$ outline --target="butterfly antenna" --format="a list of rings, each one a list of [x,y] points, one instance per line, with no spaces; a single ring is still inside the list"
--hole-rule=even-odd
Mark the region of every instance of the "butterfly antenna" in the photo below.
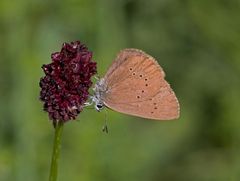
[[[105,108],[105,120],[103,121],[105,121],[104,125],[102,129],[102,131],[108,133],[107,119],[107,110]]]

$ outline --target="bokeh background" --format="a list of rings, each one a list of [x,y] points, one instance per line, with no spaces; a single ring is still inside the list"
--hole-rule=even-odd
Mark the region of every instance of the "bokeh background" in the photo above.
[[[42,111],[42,104],[39,100],[39,80],[43,73],[40,65],[50,62],[50,56],[52,52],[59,51],[63,42],[79,40],[87,45],[94,54],[94,59],[98,64],[98,72],[102,77],[120,49],[134,47],[145,51],[157,59],[167,74],[166,78],[170,83],[180,101],[181,109],[181,116],[179,120],[160,122],[143,119],[108,111],[108,120],[109,134],[102,133],[101,129],[104,122],[104,113],[99,113],[92,109],[86,109],[79,115],[78,120],[67,123],[64,128],[62,148],[59,172],[59,181],[147,181],[236,181],[240,180],[240,22],[240,0],[181,0],[64,0],[60,1],[28,0],[11,1],[1,0],[0,5],[0,138],[0,181],[39,181],[48,180],[54,130],[46,113]]]

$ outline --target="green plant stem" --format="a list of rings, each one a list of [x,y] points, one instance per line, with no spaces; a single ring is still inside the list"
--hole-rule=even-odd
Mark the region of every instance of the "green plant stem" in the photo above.
[[[53,147],[52,158],[50,172],[49,181],[55,181],[57,180],[58,170],[58,162],[60,153],[61,145],[62,134],[63,128],[63,124],[65,123],[61,122],[58,122],[56,125],[55,130],[54,143]]]

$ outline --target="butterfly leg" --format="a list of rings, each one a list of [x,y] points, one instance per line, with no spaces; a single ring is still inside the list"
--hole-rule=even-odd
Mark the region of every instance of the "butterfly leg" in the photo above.
[[[93,105],[93,99],[91,95],[90,98],[90,102],[86,102],[84,103],[84,107],[87,107]]]
[[[94,76],[94,77],[98,82],[100,80],[100,76],[98,75]]]

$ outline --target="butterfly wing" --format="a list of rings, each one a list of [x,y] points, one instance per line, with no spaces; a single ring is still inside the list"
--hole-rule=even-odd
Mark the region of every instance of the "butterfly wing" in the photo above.
[[[155,59],[147,54],[140,50],[134,49],[126,49],[121,51],[109,69],[104,78],[104,80],[107,90],[102,98],[105,105],[110,108],[114,110],[119,112],[146,118],[161,120],[175,119],[175,118],[179,117],[179,105],[176,97],[169,85],[164,78],[165,75],[162,69]]]

